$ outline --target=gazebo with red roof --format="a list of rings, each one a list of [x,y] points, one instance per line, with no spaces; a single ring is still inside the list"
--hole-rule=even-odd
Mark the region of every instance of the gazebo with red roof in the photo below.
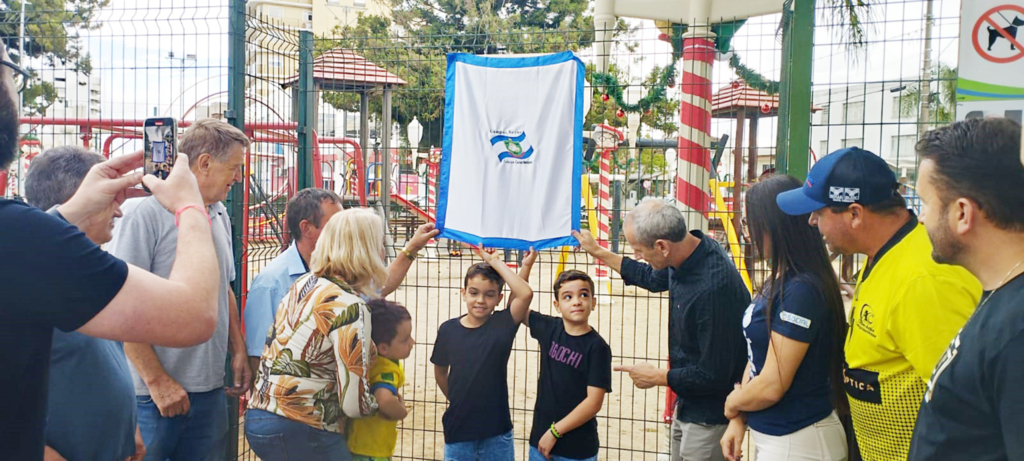
[[[369,119],[369,93],[382,90],[383,98],[381,145],[384,165],[390,165],[390,145],[392,118],[392,94],[395,87],[407,85],[406,81],[350,50],[335,48],[323,53],[314,59],[312,65],[312,82],[314,90],[310,106],[311,120],[316,121],[318,116],[316,112],[319,105],[319,96],[321,91],[329,91],[359,93],[361,98],[360,109],[360,137],[359,141],[363,155],[363,164],[366,165],[369,141],[368,125]],[[282,83],[282,88],[293,87],[293,101],[299,101],[297,90],[300,76],[297,74]],[[381,168],[385,189],[390,187],[390,168]],[[389,209],[389,194],[381,194],[385,210]]]
[[[742,196],[743,176],[743,142],[744,126],[749,118],[749,132],[746,183],[753,183],[758,178],[757,165],[757,141],[758,121],[761,116],[778,116],[779,100],[778,95],[771,95],[748,86],[743,80],[737,80],[722,88],[712,97],[712,117],[736,119],[736,129],[733,156],[733,170],[732,174],[733,186],[732,195],[734,227],[743,230],[740,201]],[[752,267],[751,254],[748,247],[746,253],[748,268]]]

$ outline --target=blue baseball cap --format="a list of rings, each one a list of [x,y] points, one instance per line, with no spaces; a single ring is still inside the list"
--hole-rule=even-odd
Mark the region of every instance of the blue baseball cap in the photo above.
[[[804,215],[828,206],[847,206],[853,203],[869,205],[883,201],[892,196],[899,186],[896,176],[885,161],[875,154],[857,147],[838,150],[822,158],[811,168],[803,187],[778,194],[776,201],[782,211],[790,215]]]

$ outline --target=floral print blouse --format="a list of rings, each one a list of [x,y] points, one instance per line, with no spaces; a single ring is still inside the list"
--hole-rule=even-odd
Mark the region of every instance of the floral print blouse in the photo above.
[[[257,377],[254,396],[249,403],[248,408],[264,410],[318,429],[340,433],[344,432],[346,419],[367,417],[376,411],[376,403],[369,392],[368,372],[376,357],[376,350],[370,338],[370,315],[364,300],[352,289],[339,280],[310,273],[302,277],[292,286],[278,310],[273,328],[268,333]]]

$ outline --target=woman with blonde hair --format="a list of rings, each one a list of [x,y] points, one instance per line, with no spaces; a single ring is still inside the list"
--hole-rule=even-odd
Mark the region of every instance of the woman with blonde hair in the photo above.
[[[344,436],[347,419],[370,416],[377,409],[368,387],[368,373],[376,357],[376,351],[370,339],[371,318],[365,300],[378,297],[381,290],[395,287],[403,278],[416,254],[436,232],[431,225],[421,226],[390,267],[384,267],[384,231],[381,218],[368,209],[349,209],[335,214],[325,226],[310,260],[310,272],[296,281],[284,299],[277,313],[273,330],[269,332],[259,368],[253,397],[249,403],[245,421],[246,436],[255,454],[265,461],[292,459],[336,461],[351,459]]]

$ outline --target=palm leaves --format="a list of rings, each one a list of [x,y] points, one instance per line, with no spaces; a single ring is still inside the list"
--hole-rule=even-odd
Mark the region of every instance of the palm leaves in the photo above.
[[[940,62],[938,66],[937,78],[938,84],[938,91],[929,91],[930,95],[929,107],[931,112],[930,120],[921,120],[920,123],[947,123],[953,121],[955,114],[957,78],[957,68],[948,65]],[[907,86],[899,100],[899,112],[901,117],[913,117],[917,115],[921,105],[921,83],[915,83]]]
[[[825,25],[837,31],[840,42],[845,44],[849,50],[853,50],[863,47],[866,42],[866,35],[864,27],[872,12],[872,3],[867,0],[825,0]]]

